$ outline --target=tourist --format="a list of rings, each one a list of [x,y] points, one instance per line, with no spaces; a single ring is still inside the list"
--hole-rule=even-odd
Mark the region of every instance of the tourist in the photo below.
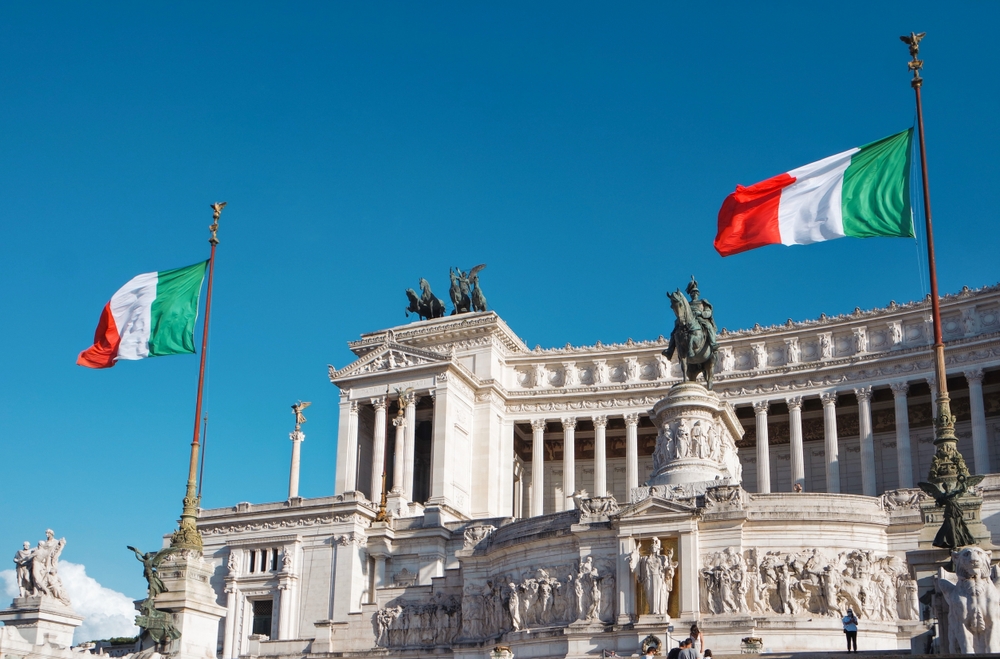
[[[850,606],[842,620],[843,626],[847,641],[847,651],[851,652],[853,642],[853,651],[857,654],[857,641],[858,619]]]
[[[695,640],[689,637],[682,642],[680,652],[678,655],[678,659],[699,659],[697,651],[693,647],[694,641]]]
[[[674,647],[668,652],[667,659],[678,659],[684,642],[682,640],[678,647]]]
[[[704,648],[704,637],[696,622],[690,626],[690,635],[689,635],[693,642],[692,646],[696,654],[700,656],[700,655]]]
[[[711,659],[712,657],[712,652],[710,649],[706,649],[703,654],[703,659]]]

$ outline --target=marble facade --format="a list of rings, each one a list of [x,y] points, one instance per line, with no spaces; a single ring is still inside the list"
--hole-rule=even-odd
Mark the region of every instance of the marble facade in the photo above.
[[[218,603],[227,607],[217,640],[220,658],[384,651],[393,656],[415,656],[431,651],[480,658],[500,642],[519,657],[582,656],[603,650],[638,654],[643,638],[698,621],[714,651],[738,651],[741,637],[760,636],[771,651],[828,649],[843,641],[838,617],[848,604],[861,611],[866,648],[903,649],[929,626],[905,552],[920,547],[926,500],[912,485],[926,473],[932,451],[929,304],[925,301],[765,328],[719,332],[723,357],[712,400],[673,416],[664,400],[680,392],[678,368],[661,357],[666,340],[532,350],[493,312],[462,314],[366,334],[350,345],[358,360],[328,373],[341,395],[334,496],[204,510],[199,519]],[[946,296],[942,304],[949,376],[962,450],[975,473],[996,473],[1000,448],[1000,286]],[[989,477],[980,489],[983,521],[1000,534],[1000,478]],[[672,570],[668,583],[650,590],[637,567],[654,554],[654,539]],[[384,467],[390,519],[375,522]]]

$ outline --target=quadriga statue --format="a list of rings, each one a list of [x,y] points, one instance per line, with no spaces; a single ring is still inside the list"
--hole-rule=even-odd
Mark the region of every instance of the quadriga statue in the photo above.
[[[1000,652],[1000,590],[997,585],[1000,577],[996,568],[990,569],[990,555],[984,550],[976,546],[968,546],[952,552],[952,556],[955,572],[951,574],[940,567],[936,580],[936,589],[947,605],[946,629],[942,629],[942,635],[947,642],[947,649],[941,649],[949,653],[972,654]]]

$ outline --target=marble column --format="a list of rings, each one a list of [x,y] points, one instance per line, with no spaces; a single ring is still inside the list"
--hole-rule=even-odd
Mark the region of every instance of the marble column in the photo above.
[[[872,395],[872,386],[853,389],[858,400],[859,414],[860,451],[863,494],[867,496],[876,496],[876,470],[871,408],[870,403]]]
[[[300,454],[301,444],[305,438],[305,434],[298,430],[295,430],[288,436],[292,442],[292,449],[290,471],[288,500],[298,497],[299,480],[300,470]]]
[[[770,467],[767,420],[769,403],[765,401],[754,402],[754,408],[756,420],[757,464],[757,493],[771,493],[770,476]]]
[[[557,508],[561,510],[570,510],[573,506],[571,498],[576,489],[575,482],[575,438],[576,418],[563,418],[562,422],[564,433],[563,446],[563,485],[564,499]]]
[[[412,393],[403,396],[405,426],[403,460],[403,477],[402,482],[404,498],[408,501],[413,501],[414,462],[415,450],[415,413],[418,397]]]
[[[531,422],[533,432],[532,455],[532,486],[531,516],[539,516],[544,514],[544,434],[547,422],[543,419],[536,419]]]
[[[594,491],[592,496],[601,497],[607,496],[606,439],[607,416],[601,415],[593,417],[593,421],[595,430],[594,443]]]
[[[974,474],[987,474],[991,472],[990,466],[987,433],[982,384],[984,373],[982,369],[972,369],[964,373],[969,385],[970,407],[972,426],[972,433],[974,460]]]
[[[387,398],[383,396],[370,399],[375,411],[375,420],[373,436],[373,446],[371,472],[371,486],[370,501],[377,502],[381,498],[382,476],[384,468],[387,422]]]
[[[824,446],[826,473],[826,492],[831,493],[840,493],[839,443],[836,414],[837,392],[828,392],[821,394],[824,416]]]
[[[908,384],[904,382],[897,382],[890,385],[894,396],[895,410],[895,426],[897,457],[898,480],[900,488],[913,488],[913,482],[912,457],[908,413]]]
[[[638,455],[637,438],[638,432],[639,414],[635,413],[625,415],[626,431],[626,486],[625,495],[626,501],[631,501],[633,489],[638,488]]]
[[[337,494],[356,491],[358,470],[357,460],[358,452],[358,401],[343,400],[340,406],[341,421],[338,436],[338,442],[343,441],[344,447],[342,452],[338,451],[338,465]],[[343,471],[341,471],[341,460],[343,465]]]
[[[405,417],[397,415],[392,422],[395,429],[393,476],[393,482],[392,493],[402,494],[404,488],[405,440],[405,432],[406,428]]]
[[[805,490],[805,481],[801,407],[802,409],[802,397],[790,397],[785,399],[789,410],[790,436],[791,482],[793,491],[796,484]]]

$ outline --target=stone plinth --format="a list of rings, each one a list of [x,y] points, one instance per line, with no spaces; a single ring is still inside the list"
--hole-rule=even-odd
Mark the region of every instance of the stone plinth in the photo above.
[[[83,617],[76,614],[72,608],[51,597],[45,596],[15,597],[11,607],[0,611],[0,621],[7,626],[16,628],[22,638],[33,645],[44,645],[49,644],[60,647],[72,647],[74,630],[82,623]]]
[[[174,614],[174,624],[181,634],[181,638],[171,644],[170,653],[177,659],[216,659],[219,634],[219,621],[226,613],[226,608],[217,604],[215,593],[209,581],[213,571],[213,565],[204,559],[199,552],[186,551],[166,558],[160,567],[160,576],[167,590],[156,597],[155,608]]]
[[[715,393],[696,383],[682,383],[672,387],[666,397],[658,402],[651,411],[651,417],[659,429],[653,460],[654,471],[648,485],[674,485],[688,483],[719,481],[734,485],[740,483],[742,471],[737,454],[736,441],[742,437],[743,429],[731,405],[721,400]]]

